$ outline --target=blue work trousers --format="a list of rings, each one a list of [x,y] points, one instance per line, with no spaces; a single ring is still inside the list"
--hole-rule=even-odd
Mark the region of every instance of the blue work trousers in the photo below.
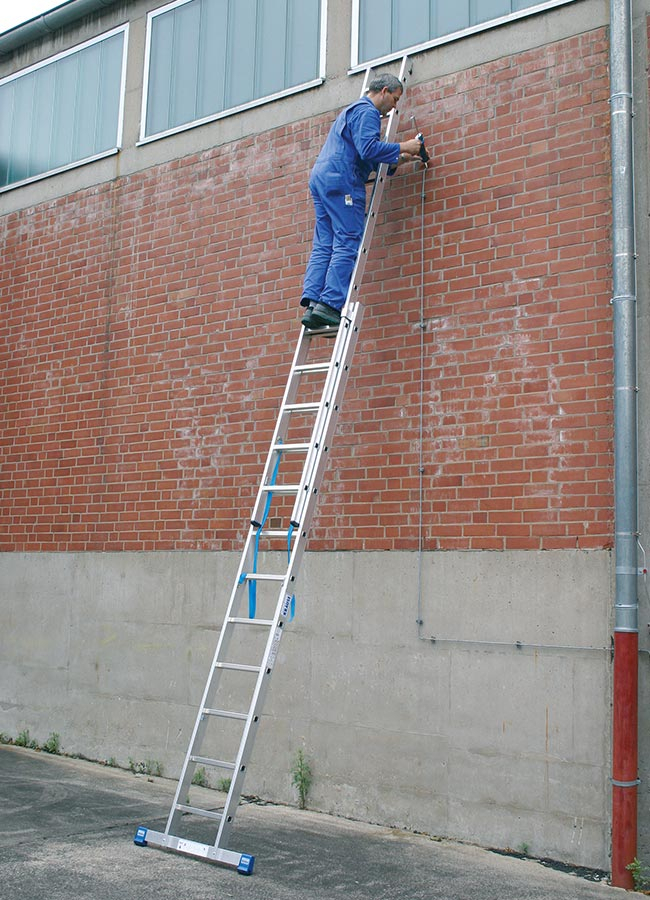
[[[312,171],[309,182],[316,218],[312,251],[306,271],[303,293],[303,298],[322,303],[340,311],[346,300],[349,286],[364,228],[366,197],[365,185],[353,181],[348,172],[341,173],[330,165],[321,166],[317,164]]]

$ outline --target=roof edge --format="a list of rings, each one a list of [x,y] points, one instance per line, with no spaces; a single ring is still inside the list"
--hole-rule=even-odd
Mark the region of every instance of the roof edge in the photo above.
[[[0,34],[0,59],[9,55],[18,49],[32,42],[51,35],[57,31],[89,15],[107,8],[116,4],[119,0],[68,0],[58,6]]]

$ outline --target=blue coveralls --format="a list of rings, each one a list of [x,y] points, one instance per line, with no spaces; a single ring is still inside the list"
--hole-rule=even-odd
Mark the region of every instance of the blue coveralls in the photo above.
[[[365,184],[371,171],[383,163],[396,166],[400,157],[399,144],[380,141],[380,113],[368,97],[363,97],[346,108],[335,120],[310,175],[309,186],[315,209],[316,219],[312,252],[307,267],[301,304],[309,306],[309,301],[323,303],[339,311],[344,305],[364,226],[366,198]]]

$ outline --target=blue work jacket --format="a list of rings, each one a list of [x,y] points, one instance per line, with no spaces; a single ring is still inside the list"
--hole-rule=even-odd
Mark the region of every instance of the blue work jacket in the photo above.
[[[341,112],[333,124],[323,147],[315,163],[313,172],[321,174],[325,170],[334,171],[351,179],[351,186],[363,187],[368,179],[369,174],[381,164],[397,165],[400,153],[398,143],[385,142],[380,139],[380,113],[368,97],[363,97],[350,105]]]

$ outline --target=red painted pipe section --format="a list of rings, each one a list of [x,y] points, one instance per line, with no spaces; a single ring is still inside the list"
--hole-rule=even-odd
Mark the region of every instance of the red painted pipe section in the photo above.
[[[637,790],[638,768],[638,632],[614,632],[613,718],[612,809],[612,885],[631,890],[634,886],[632,874],[626,867],[637,857]]]

